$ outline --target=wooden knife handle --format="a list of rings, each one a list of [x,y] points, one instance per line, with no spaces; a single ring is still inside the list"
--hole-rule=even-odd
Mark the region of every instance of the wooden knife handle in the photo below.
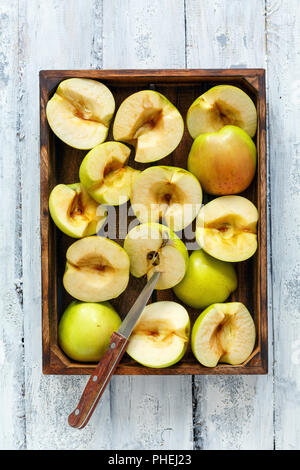
[[[75,410],[69,415],[68,422],[70,426],[81,429],[85,427],[92,415],[96,407],[98,402],[110,380],[117,366],[125,352],[126,347],[128,342],[127,338],[115,332],[111,336],[109,347],[105,354],[96,367],[85,388],[78,404]]]

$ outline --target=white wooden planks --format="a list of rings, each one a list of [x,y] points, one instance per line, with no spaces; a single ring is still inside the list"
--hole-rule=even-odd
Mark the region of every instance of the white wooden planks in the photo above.
[[[111,389],[112,448],[119,449],[191,449],[193,445],[192,420],[192,398],[191,377],[152,377],[114,377]],[[185,68],[185,60],[184,2],[180,0],[148,0],[144,1],[134,0],[103,0],[103,68]]]
[[[273,288],[274,330],[274,377],[275,445],[277,449],[299,449],[300,445],[300,302],[300,240],[299,236],[300,224],[300,186],[299,173],[300,151],[299,123],[300,119],[300,55],[300,3],[296,0],[273,1],[267,0],[266,19],[268,62],[269,116],[269,133],[271,184],[272,244]]]
[[[0,3],[0,137],[1,145],[0,168],[0,449],[22,449],[25,445],[24,381],[24,354],[22,341],[23,333],[22,294],[22,253],[20,228],[21,224],[20,199],[21,183],[19,169],[19,140],[21,136],[18,131],[18,94],[19,90],[18,81],[18,8],[17,1],[5,0]]]
[[[273,445],[273,418],[272,361],[269,376],[257,377],[195,377],[194,400],[194,406],[195,418],[194,422],[195,448],[212,449],[271,449]],[[201,2],[194,0],[186,0],[187,40],[187,67],[194,68],[224,68],[265,67],[266,52],[265,50],[264,1],[258,0],[247,2],[242,2],[238,0],[220,0],[213,2]],[[268,314],[271,318],[271,309]]]

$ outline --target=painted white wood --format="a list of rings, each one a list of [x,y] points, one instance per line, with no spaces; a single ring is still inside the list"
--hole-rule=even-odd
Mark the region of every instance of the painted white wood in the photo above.
[[[196,448],[211,449],[272,449],[273,443],[272,352],[270,347],[270,372],[268,376],[256,377],[195,377],[194,400],[194,407],[195,417],[194,424],[195,444]],[[249,2],[242,2],[238,0],[219,0],[212,2],[201,2],[194,0],[186,0],[187,28],[187,67],[196,68],[266,67],[264,1],[256,0]],[[270,322],[270,344],[272,340],[271,320]],[[269,308],[269,318],[273,312]]]
[[[299,295],[300,291],[300,241],[299,237],[300,225],[300,186],[299,173],[300,151],[299,125],[300,117],[300,55],[300,3],[296,0],[273,1],[267,0],[266,20],[267,32],[269,111],[269,132],[271,179],[272,246],[274,330],[274,351],[276,360],[274,364],[275,430],[275,445],[277,449],[288,449],[292,450],[300,448],[300,424],[299,420],[300,408],[300,313]]]
[[[20,145],[22,176],[23,226],[24,296],[26,379],[26,444],[28,449],[98,449],[109,448],[111,435],[109,401],[109,390],[107,390],[101,406],[97,410],[95,417],[83,433],[67,426],[67,417],[76,405],[88,377],[77,377],[43,376],[41,372],[41,316],[40,277],[39,156],[39,90],[38,73],[40,69],[56,69],[101,67],[101,41],[102,35],[101,2],[90,0],[49,1],[45,0],[30,2],[20,0],[19,12],[20,34],[20,72],[22,92],[20,126],[22,137]]]
[[[22,341],[23,331],[22,298],[22,255],[20,235],[20,211],[16,209],[20,202],[20,190],[21,184],[19,170],[19,155],[17,134],[18,128],[18,16],[17,1],[5,0],[0,3],[0,140],[1,144],[0,167],[0,311],[0,449],[22,449],[25,445],[25,429],[23,388],[24,380],[24,354]]]
[[[191,377],[115,377],[112,382],[111,393],[112,444],[114,449],[191,449],[193,445],[192,424],[192,398]],[[184,2],[180,0],[148,0],[144,1],[134,0],[103,0],[103,68],[184,68],[185,60]]]

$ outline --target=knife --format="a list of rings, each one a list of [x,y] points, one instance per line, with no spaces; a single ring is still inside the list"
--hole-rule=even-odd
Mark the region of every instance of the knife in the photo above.
[[[153,291],[160,276],[160,272],[155,272],[145,286],[126,316],[118,331],[113,333],[110,339],[110,343],[108,349],[96,367],[89,380],[84,390],[77,406],[73,412],[69,415],[68,422],[70,426],[80,429],[83,429],[89,421],[98,403],[116,368],[124,354],[131,334]]]

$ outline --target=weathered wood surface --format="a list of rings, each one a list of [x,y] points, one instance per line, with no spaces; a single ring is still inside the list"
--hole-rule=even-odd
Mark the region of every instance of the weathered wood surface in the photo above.
[[[194,420],[194,447],[208,449],[234,448],[293,449],[300,447],[299,402],[300,374],[300,343],[299,286],[300,266],[299,243],[299,149],[298,126],[300,109],[299,76],[300,67],[299,48],[300,5],[298,0],[218,0],[211,2],[199,0],[80,0],[2,0],[0,4],[0,137],[1,141],[0,174],[0,448],[57,449],[192,449]],[[87,428],[81,432],[68,428],[66,418],[78,399],[87,379],[83,377],[46,377],[41,374],[39,183],[38,70],[45,68],[111,68],[182,67],[267,67],[269,110],[269,216],[271,220],[269,271],[270,362],[268,377],[203,377],[194,379],[194,387],[190,377],[115,377]],[[23,335],[25,335],[25,357],[23,357]],[[272,321],[272,297],[274,317]]]

